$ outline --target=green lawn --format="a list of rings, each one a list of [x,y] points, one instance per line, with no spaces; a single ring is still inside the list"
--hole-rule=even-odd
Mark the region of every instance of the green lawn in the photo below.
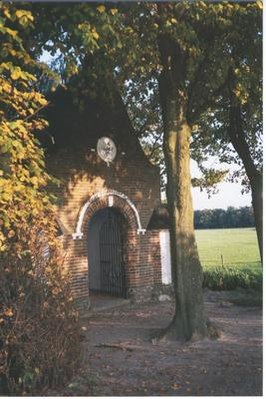
[[[223,264],[226,266],[241,266],[260,267],[260,259],[257,241],[256,232],[254,228],[238,228],[236,229],[220,229],[196,230],[196,238],[201,262],[204,269],[215,266],[222,266],[221,254],[223,257]]]
[[[222,229],[196,230],[196,238],[201,262],[203,267],[204,275],[203,286],[212,289],[227,289],[231,290],[237,288],[254,289],[261,292],[262,286],[262,272],[255,228],[241,228],[239,229]]]

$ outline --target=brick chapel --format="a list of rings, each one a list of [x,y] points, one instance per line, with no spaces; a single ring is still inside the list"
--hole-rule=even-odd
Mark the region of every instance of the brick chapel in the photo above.
[[[52,95],[46,117],[49,122],[49,136],[53,140],[47,142],[46,161],[49,172],[60,181],[60,185],[54,189],[57,197],[57,220],[59,224],[65,263],[70,272],[73,297],[81,304],[90,304],[90,293],[95,291],[130,299],[135,302],[155,299],[164,294],[170,286],[171,279],[170,262],[169,233],[161,215],[160,186],[160,175],[159,168],[151,164],[144,154],[122,101],[118,95],[113,104],[100,103],[85,96],[82,100],[83,108],[75,101],[71,91],[61,87]]]

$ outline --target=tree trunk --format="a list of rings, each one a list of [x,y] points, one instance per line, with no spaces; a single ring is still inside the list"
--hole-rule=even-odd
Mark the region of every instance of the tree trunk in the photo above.
[[[172,268],[172,276],[175,295],[175,312],[172,322],[165,333],[166,337],[189,340],[203,337],[207,335],[206,321],[204,311],[202,288],[202,282],[203,274],[198,255],[194,232],[193,219],[193,211],[191,191],[190,160],[190,139],[191,131],[185,117],[185,100],[182,91],[178,89],[176,79],[177,71],[173,71],[172,65],[165,65],[172,57],[163,57],[168,50],[164,47],[160,49],[164,68],[160,80],[160,96],[164,126],[164,151],[167,173],[167,199],[170,217],[170,237]]]
[[[229,87],[230,99],[229,122],[228,134],[231,142],[240,159],[242,160],[245,170],[249,180],[252,194],[252,204],[254,212],[255,223],[261,260],[263,262],[263,179],[262,174],[256,167],[251,156],[248,144],[245,137],[245,133],[243,128],[241,106],[237,97],[234,92],[234,88],[236,84],[236,80],[233,69],[231,67],[229,71],[230,76]]]
[[[258,242],[261,260],[262,263],[263,261],[263,181],[261,173],[257,173],[257,175],[253,177],[251,181],[250,180],[252,195],[252,207],[253,205],[255,223]]]
[[[252,198],[252,203],[254,214],[255,224],[260,254],[261,262],[263,262],[263,179],[262,174],[257,170],[251,157],[248,145],[245,139],[244,132],[241,126],[239,118],[238,118],[232,122],[232,114],[239,114],[240,118],[240,109],[237,107],[231,106],[231,120],[229,130],[229,135],[234,148],[242,161],[247,175],[250,183]]]

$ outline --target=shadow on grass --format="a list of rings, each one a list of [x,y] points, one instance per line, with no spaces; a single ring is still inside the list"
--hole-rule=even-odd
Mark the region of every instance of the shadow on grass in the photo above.
[[[231,291],[228,291],[228,298],[230,302],[234,304],[239,306],[252,307],[262,307],[262,294],[261,290],[258,290],[246,289],[239,288]]]

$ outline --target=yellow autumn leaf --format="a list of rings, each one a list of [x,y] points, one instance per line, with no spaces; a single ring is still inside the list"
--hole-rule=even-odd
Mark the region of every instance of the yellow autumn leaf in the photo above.
[[[32,184],[37,186],[39,182],[38,178],[36,176],[32,176],[34,177],[30,178],[30,180]]]
[[[4,81],[1,87],[2,90],[8,93],[10,93],[11,89],[11,88],[10,84],[6,81]]]
[[[15,236],[15,234],[14,230],[10,230],[8,234],[8,238],[11,238]]]
[[[18,53],[13,49],[9,49],[9,53],[13,56],[17,56],[15,55],[20,54]]]
[[[31,13],[31,12],[24,10],[17,10],[15,14],[19,19],[22,18],[26,18],[28,20],[33,21],[34,19]]]
[[[3,11],[4,16],[5,16],[10,19],[11,19],[11,16],[9,11],[6,7]]]
[[[12,30],[14,29],[6,28],[5,29],[6,33],[10,35],[14,38],[17,37],[18,31]]]
[[[115,8],[111,8],[113,9],[110,9],[111,14],[114,15],[119,11]]]
[[[17,10],[15,13],[15,15],[19,18],[23,17],[24,14],[22,10]]]
[[[207,6],[205,2],[203,1],[199,1],[199,4],[204,8],[208,7]]]
[[[94,39],[98,40],[100,36],[99,35],[95,30],[93,33],[92,31],[92,35]]]
[[[103,13],[105,10],[105,6],[103,5],[99,5],[97,8],[97,10],[101,13]]]
[[[21,71],[19,67],[17,67],[12,71],[11,76],[11,78],[14,80],[16,80],[20,78],[21,76]]]
[[[1,200],[5,202],[9,201],[11,199],[11,195],[9,193],[5,192],[4,191],[1,195]]]
[[[47,100],[43,97],[40,97],[42,98],[38,98],[40,99],[38,100],[41,105],[46,105],[47,104]]]
[[[262,10],[263,9],[263,5],[262,1],[257,1],[257,3],[256,3],[258,7],[258,8]]]
[[[7,247],[6,244],[0,242],[0,252],[4,252],[5,251]]]

